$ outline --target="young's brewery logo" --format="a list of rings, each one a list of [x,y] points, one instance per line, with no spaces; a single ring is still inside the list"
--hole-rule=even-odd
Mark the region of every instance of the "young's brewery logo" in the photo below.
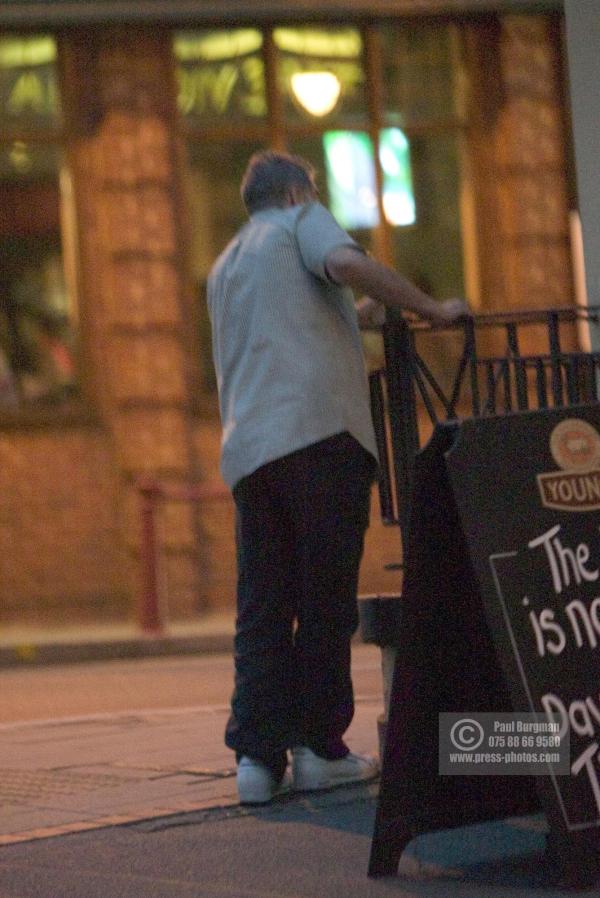
[[[550,451],[561,471],[536,475],[543,506],[549,508],[572,512],[590,511],[600,509],[600,434],[592,425],[581,419],[570,418],[562,421],[554,428],[550,438]]]

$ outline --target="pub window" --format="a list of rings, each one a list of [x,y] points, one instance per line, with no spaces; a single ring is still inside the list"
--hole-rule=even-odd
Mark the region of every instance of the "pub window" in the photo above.
[[[0,38],[0,305],[0,412],[38,407],[63,406],[77,394],[76,329],[72,266],[68,265],[67,243],[72,245],[71,185],[63,153],[62,113],[58,85],[56,43],[50,35],[11,35]]]
[[[269,146],[287,149],[308,159],[317,169],[322,200],[343,225],[362,245],[440,298],[465,293],[462,209],[464,182],[465,87],[459,26],[448,23],[419,24],[400,22],[361,27],[315,24],[266,28],[179,32],[174,39],[182,130],[188,150],[188,192],[192,213],[192,262],[201,300],[206,277],[214,259],[245,219],[238,194],[240,176],[253,149]],[[204,316],[201,352],[211,371],[207,321]],[[381,346],[371,340],[366,349],[375,364],[380,360]],[[200,301],[200,316],[206,315]]]

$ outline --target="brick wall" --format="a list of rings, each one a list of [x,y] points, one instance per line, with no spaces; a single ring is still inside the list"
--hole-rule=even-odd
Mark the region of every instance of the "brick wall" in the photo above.
[[[485,309],[536,308],[569,305],[573,300],[572,276],[569,240],[569,197],[565,143],[567,138],[561,86],[560,45],[557,23],[553,17],[513,15],[490,21],[483,27],[472,27],[467,30],[472,101],[471,120],[468,136],[472,154],[480,251],[481,306]]]
[[[120,522],[116,513],[118,484],[113,470],[110,447],[106,439],[95,430],[82,428],[71,432],[49,431],[41,433],[5,433],[0,436],[0,555],[0,622],[69,624],[85,620],[100,620],[127,614],[127,587],[123,555],[120,549]]]

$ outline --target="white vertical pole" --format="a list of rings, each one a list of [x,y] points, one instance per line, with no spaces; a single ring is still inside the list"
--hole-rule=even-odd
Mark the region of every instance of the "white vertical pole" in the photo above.
[[[600,0],[564,0],[566,23],[569,74],[573,120],[576,168],[583,241],[588,303],[592,305],[600,305],[600,66]],[[600,351],[600,327],[596,325],[590,328],[591,344],[594,351]]]

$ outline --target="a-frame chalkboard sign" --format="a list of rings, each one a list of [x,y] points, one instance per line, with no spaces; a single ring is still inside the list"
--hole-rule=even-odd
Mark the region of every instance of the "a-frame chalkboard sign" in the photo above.
[[[412,837],[427,831],[544,810],[551,828],[547,848],[565,883],[585,886],[600,877],[600,405],[518,414],[438,426],[430,443],[417,457],[403,596],[403,624],[392,691],[381,784],[369,870],[371,876],[394,875],[402,852]],[[439,776],[438,771],[438,715],[442,712],[504,712],[513,710],[538,713],[544,721],[549,713],[570,729],[572,774],[565,776]]]

